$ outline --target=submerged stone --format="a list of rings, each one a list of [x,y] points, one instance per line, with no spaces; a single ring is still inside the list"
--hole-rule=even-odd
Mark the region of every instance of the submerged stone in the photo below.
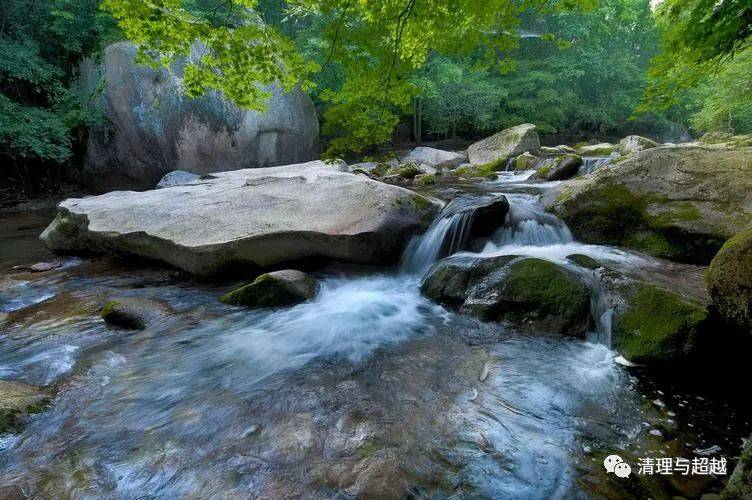
[[[289,306],[309,300],[315,296],[318,287],[316,280],[306,273],[296,270],[282,270],[260,275],[251,283],[230,292],[220,298],[221,302],[234,305],[241,305],[249,307],[268,307]]]
[[[707,273],[708,288],[713,301],[721,314],[732,323],[752,334],[752,231],[747,231],[738,234],[727,241],[712,261]]]
[[[613,327],[613,338],[614,348],[618,351],[630,362],[648,365],[659,365],[689,356],[694,353],[702,325],[709,315],[706,306],[697,303],[653,285],[639,283],[626,299],[626,308],[621,312],[616,314]]]
[[[38,387],[20,382],[14,381],[0,380],[0,433],[4,433],[17,430],[21,423],[25,415],[42,411],[44,407],[50,400],[50,395],[42,389]]]
[[[170,316],[174,311],[166,302],[142,297],[120,297],[110,299],[104,306],[101,312],[101,317],[106,323],[123,328],[138,330],[143,329],[157,322]]]

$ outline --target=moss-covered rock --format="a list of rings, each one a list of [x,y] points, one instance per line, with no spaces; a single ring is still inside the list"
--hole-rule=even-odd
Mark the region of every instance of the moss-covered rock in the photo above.
[[[558,187],[545,195],[547,208],[565,221],[578,239],[588,242],[610,244],[633,248],[657,256],[685,262],[707,264],[727,239],[744,228],[752,217],[752,207],[748,201],[752,185],[752,148],[730,149],[680,146],[672,147],[663,146],[645,150],[614,166],[601,168],[593,178],[576,179]]]
[[[584,145],[580,145],[575,148],[578,155],[585,156],[608,156],[615,152],[618,148],[613,144],[607,143],[591,144]]]
[[[414,177],[415,184],[419,186],[423,186],[432,185],[436,183],[435,175],[427,174],[421,174]]]
[[[392,167],[386,172],[386,176],[396,176],[402,179],[410,180],[423,173],[417,164],[411,162],[405,164]]]
[[[471,165],[469,164],[460,166],[452,172],[456,177],[473,178],[478,178],[495,179],[498,175],[496,170],[498,166],[494,161],[490,163],[481,165]]]
[[[487,307],[481,307],[481,317],[493,317],[497,316],[512,322],[529,326],[533,329],[576,336],[584,336],[589,325],[589,290],[573,273],[553,263],[539,259],[528,258],[516,262],[511,265],[509,274],[500,285],[498,303]]]
[[[224,303],[255,308],[262,307],[272,307],[289,306],[303,302],[314,297],[318,287],[314,278],[307,274],[296,270],[282,270],[263,274],[249,284],[234,290],[221,297],[219,300]]]
[[[732,323],[752,333],[752,231],[746,231],[738,234],[727,241],[712,261],[707,273],[708,290],[719,312]]]
[[[588,269],[593,270],[603,267],[596,260],[589,256],[581,254],[574,254],[567,256],[567,260],[581,267]]]
[[[520,155],[527,151],[532,154],[537,154],[540,148],[540,144],[535,125],[529,124],[524,124],[503,130],[492,136],[472,144],[468,149],[468,157],[471,164],[487,164],[492,161],[509,158]]]
[[[648,365],[660,365],[683,358],[693,354],[703,323],[708,319],[708,312],[705,306],[653,285],[643,283],[636,285],[633,292],[628,296],[625,309],[616,316],[613,326],[613,342],[615,349],[631,362]]]
[[[551,262],[530,258],[520,259],[512,255],[485,259],[473,258],[462,258],[448,259],[437,266],[425,279],[421,288],[424,295],[433,300],[446,305],[458,307],[485,320],[506,320],[530,330],[579,336],[584,336],[590,323],[589,310],[589,290],[575,274]]]
[[[154,299],[139,297],[120,297],[116,298],[112,298],[106,302],[101,311],[101,317],[106,323],[123,328],[139,330],[147,327],[172,315],[174,311],[166,302]]]
[[[514,169],[517,171],[521,171],[528,170],[532,169],[535,162],[539,160],[539,158],[530,154],[529,152],[526,152],[521,155],[517,156],[514,161]]]
[[[565,180],[576,176],[582,163],[582,158],[574,154],[566,154],[544,163],[536,172],[532,178],[548,181]]]
[[[24,416],[42,411],[50,400],[50,395],[42,389],[38,387],[20,382],[12,381],[0,380],[0,433],[5,433],[18,430],[23,420]]]
[[[747,500],[752,498],[752,435],[746,441],[739,460],[730,477],[726,486],[720,496],[725,500]]]

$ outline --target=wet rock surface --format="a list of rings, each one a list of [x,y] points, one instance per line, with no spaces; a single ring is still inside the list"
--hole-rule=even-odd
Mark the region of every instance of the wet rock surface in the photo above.
[[[296,270],[282,270],[261,275],[249,284],[229,292],[220,298],[221,303],[251,307],[268,307],[289,306],[309,300],[314,297],[318,286],[314,278],[307,274]]]

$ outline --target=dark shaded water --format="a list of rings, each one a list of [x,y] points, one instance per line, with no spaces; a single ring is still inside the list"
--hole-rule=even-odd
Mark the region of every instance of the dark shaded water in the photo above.
[[[67,267],[45,273],[11,272],[9,263],[25,263],[49,257],[35,238],[47,217],[17,216],[0,219],[3,262],[0,278],[0,311],[7,315],[0,339],[0,378],[56,387],[58,397],[20,434],[0,438],[0,484],[15,485],[31,496],[85,498],[202,497],[399,497],[406,496],[540,498],[664,495],[685,496],[719,490],[720,481],[684,482],[663,478],[622,480],[605,474],[602,458],[616,452],[627,458],[666,456],[693,457],[696,450],[719,446],[718,454],[732,458],[751,427],[745,416],[705,394],[682,393],[646,375],[631,373],[612,361],[616,354],[600,343],[557,338],[524,336],[497,324],[484,324],[429,303],[419,294],[420,275],[388,270],[354,270],[340,265],[318,273],[323,288],[315,300],[284,310],[247,311],[222,305],[216,300],[228,287],[196,283],[173,271],[145,268],[131,269],[104,259],[66,260]],[[570,253],[588,253],[623,267],[658,269],[664,264],[615,249],[576,243],[558,228],[531,222],[524,213],[535,210],[535,187],[509,177],[508,182],[473,185],[473,191],[510,193],[520,224],[500,231],[481,251],[486,254],[523,253],[562,262]],[[107,296],[148,296],[168,301],[177,311],[174,316],[139,333],[110,328],[97,315]],[[441,195],[468,191],[464,186],[439,187]],[[695,276],[690,271],[678,281],[691,288]]]

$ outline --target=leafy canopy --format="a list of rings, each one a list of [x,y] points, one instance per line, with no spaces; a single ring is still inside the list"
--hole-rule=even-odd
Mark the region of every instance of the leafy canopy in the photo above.
[[[103,7],[114,15],[125,35],[141,46],[141,57],[167,68],[176,58],[192,56],[184,72],[187,95],[196,95],[207,90],[218,90],[243,107],[261,110],[267,94],[257,86],[278,81],[286,90],[299,83],[310,87],[312,73],[333,71],[342,77],[330,88],[323,89],[317,96],[326,104],[324,132],[334,137],[329,151],[331,155],[358,150],[389,139],[401,113],[421,90],[413,78],[432,53],[450,55],[474,55],[476,64],[503,69],[498,59],[517,44],[520,15],[534,9],[541,9],[548,4],[540,0],[489,0],[484,2],[466,0],[288,0],[283,19],[301,25],[316,26],[321,32],[317,53],[298,50],[290,37],[274,22],[265,22],[267,5],[254,0],[103,0]],[[597,0],[558,0],[551,8],[562,10],[594,6]]]

